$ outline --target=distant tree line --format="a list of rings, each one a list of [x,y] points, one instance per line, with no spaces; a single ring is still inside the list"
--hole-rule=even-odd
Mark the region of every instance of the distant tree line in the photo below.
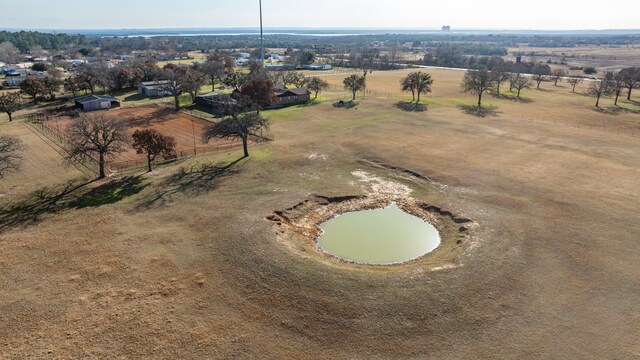
[[[55,34],[32,31],[22,31],[16,32],[0,31],[0,43],[5,42],[9,42],[16,46],[20,52],[25,53],[29,52],[29,50],[37,46],[49,50],[61,50],[68,46],[87,45],[89,42],[89,38],[85,35],[70,35],[62,33]]]

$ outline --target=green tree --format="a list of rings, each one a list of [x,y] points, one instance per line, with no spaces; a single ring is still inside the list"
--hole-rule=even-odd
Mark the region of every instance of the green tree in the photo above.
[[[306,85],[310,90],[314,92],[314,100],[317,99],[319,93],[324,90],[328,89],[329,85],[330,84],[326,81],[318,77],[312,77],[307,80]]]
[[[299,63],[304,65],[308,64],[312,64],[315,60],[315,52],[311,50],[305,50],[300,53],[299,58]]]
[[[345,89],[351,91],[353,96],[352,101],[356,100],[356,93],[359,91],[364,89],[365,87],[366,80],[364,76],[359,76],[354,74],[348,77],[343,80],[343,84]]]

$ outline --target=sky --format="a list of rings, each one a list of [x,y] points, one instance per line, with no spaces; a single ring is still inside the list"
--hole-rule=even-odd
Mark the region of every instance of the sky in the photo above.
[[[396,28],[429,29],[439,28],[444,24],[456,29],[577,30],[624,29],[640,29],[640,0],[615,0],[610,3],[592,0],[355,0],[315,0],[311,1],[263,0],[264,26],[272,28],[300,27],[309,28]],[[258,0],[111,0],[107,1],[47,0],[22,0],[12,2],[11,11],[0,11],[0,27],[19,29],[108,29],[179,28],[234,28],[258,26]]]

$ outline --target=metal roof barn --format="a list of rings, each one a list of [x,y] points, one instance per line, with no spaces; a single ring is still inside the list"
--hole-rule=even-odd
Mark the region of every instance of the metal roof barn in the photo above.
[[[120,100],[114,97],[102,95],[87,95],[89,96],[80,97],[75,99],[76,108],[77,107],[81,109],[85,112],[100,110],[109,109],[121,106]]]

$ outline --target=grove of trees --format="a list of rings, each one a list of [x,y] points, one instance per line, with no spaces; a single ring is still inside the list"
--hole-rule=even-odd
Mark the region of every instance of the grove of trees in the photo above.
[[[402,86],[402,91],[411,91],[413,97],[412,101],[420,102],[420,97],[422,93],[427,93],[431,92],[431,87],[434,81],[429,73],[420,72],[412,72],[410,73],[400,81]]]

